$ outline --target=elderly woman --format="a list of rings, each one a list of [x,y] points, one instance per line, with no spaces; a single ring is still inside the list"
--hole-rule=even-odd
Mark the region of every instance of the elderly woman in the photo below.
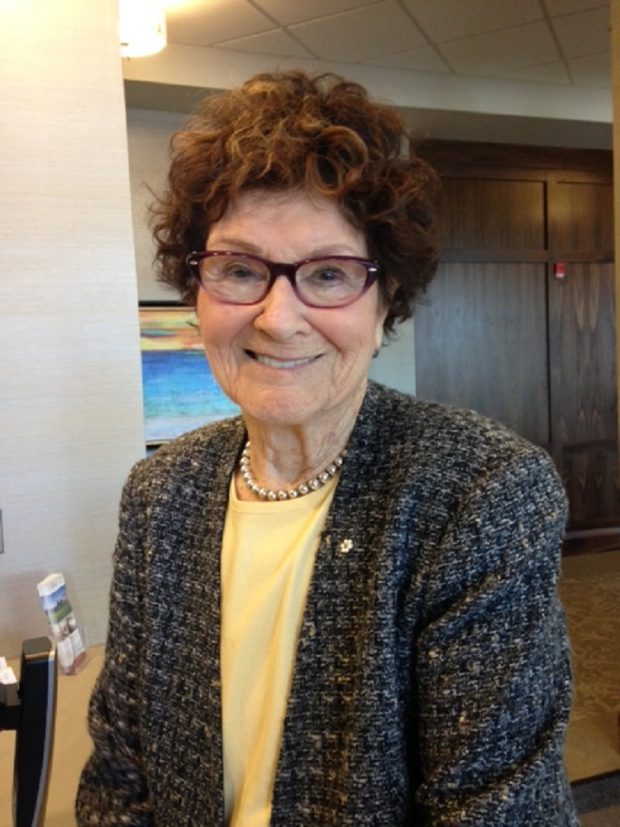
[[[559,550],[565,518],[565,496],[545,453],[478,415],[410,398],[367,381],[368,363],[396,322],[407,318],[436,266],[431,203],[436,177],[407,147],[407,132],[399,116],[352,83],[291,73],[257,76],[237,91],[207,99],[193,121],[175,137],[168,191],[157,207],[155,232],[162,279],[195,305],[207,358],[220,385],[240,407],[243,416],[208,426],[173,441],[133,469],[122,498],[106,659],[91,701],[89,721],[95,749],[83,772],[77,802],[79,825],[358,827],[362,825],[568,825],[576,823],[561,760],[571,689],[563,618],[556,596]]]

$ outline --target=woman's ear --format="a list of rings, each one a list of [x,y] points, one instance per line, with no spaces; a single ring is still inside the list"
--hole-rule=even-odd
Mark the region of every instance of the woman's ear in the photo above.
[[[383,344],[383,324],[385,320],[385,316],[381,321],[376,330],[375,341],[375,349],[373,353],[373,357],[377,356]]]
[[[384,342],[384,325],[389,309],[387,302],[382,299],[379,310],[375,330],[375,349],[373,353],[373,358],[377,356]]]

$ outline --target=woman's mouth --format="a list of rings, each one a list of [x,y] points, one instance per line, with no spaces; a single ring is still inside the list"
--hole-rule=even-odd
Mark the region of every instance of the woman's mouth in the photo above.
[[[319,358],[318,356],[314,356],[294,359],[283,359],[271,357],[248,350],[246,353],[253,359],[266,366],[278,369],[290,369],[303,366],[309,364]]]

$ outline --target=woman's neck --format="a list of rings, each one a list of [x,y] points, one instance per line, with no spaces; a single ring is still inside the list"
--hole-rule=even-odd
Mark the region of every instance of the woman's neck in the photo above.
[[[324,471],[345,449],[355,421],[356,411],[349,421],[334,423],[332,427],[292,426],[273,426],[245,419],[251,445],[250,460],[252,476],[261,487],[278,490],[294,488]],[[242,481],[240,474],[236,472],[237,494],[242,499],[256,499],[256,495],[249,491]]]

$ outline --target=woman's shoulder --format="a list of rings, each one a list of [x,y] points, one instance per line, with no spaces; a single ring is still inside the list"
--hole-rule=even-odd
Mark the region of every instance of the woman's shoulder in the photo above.
[[[561,480],[548,453],[505,426],[476,412],[411,397],[376,386],[372,392],[383,414],[375,417],[382,447],[378,452],[382,469],[379,474],[384,484],[391,486],[414,507],[419,536],[449,536],[450,530],[458,533],[457,541],[452,544],[450,560],[466,568],[495,561],[495,553],[481,554],[483,540],[517,563],[529,555],[529,541],[510,545],[508,535],[519,530],[554,539],[545,552],[549,563],[555,565],[558,539],[566,523],[566,498]],[[442,569],[446,561],[434,558],[435,551],[445,552],[443,546],[430,544],[426,564]]]
[[[534,447],[529,441],[506,426],[472,409],[462,408],[409,395],[371,381],[369,387],[366,402],[367,413],[395,437],[403,439],[413,439],[418,443],[423,440],[431,441],[436,448],[446,443],[453,449],[457,445],[468,447],[480,447],[521,450],[528,450]]]
[[[408,459],[416,467],[427,464],[441,471],[443,475],[455,475],[459,477],[475,477],[492,469],[515,465],[530,464],[543,467],[551,476],[555,475],[551,459],[546,452],[506,426],[475,411],[413,397],[371,382],[367,396],[366,416],[372,420],[377,442],[392,446],[405,463]]]
[[[139,488],[159,488],[163,485],[199,485],[203,476],[207,475],[211,479],[215,478],[222,469],[233,466],[243,440],[245,431],[240,416],[211,423],[161,444],[152,454],[134,464],[129,477],[129,484]]]

